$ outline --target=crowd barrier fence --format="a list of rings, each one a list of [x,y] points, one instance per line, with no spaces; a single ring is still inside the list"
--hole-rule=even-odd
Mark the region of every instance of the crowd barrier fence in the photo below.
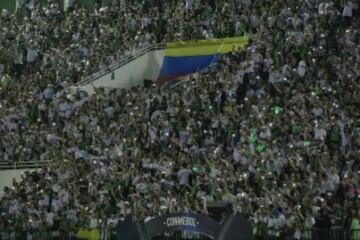
[[[51,161],[23,161],[19,162],[13,161],[15,162],[0,161],[0,171],[3,170],[7,170],[26,169],[32,169],[41,168],[44,166],[48,165],[50,162]]]
[[[314,228],[301,231],[301,234],[296,236],[295,231],[288,231],[284,232],[273,230],[268,230],[267,233],[262,236],[256,235],[253,236],[253,240],[360,240],[360,229],[355,230],[351,230],[340,227],[335,227],[330,229],[318,229]],[[76,238],[76,232],[64,232],[40,230],[31,230],[29,231],[0,231],[0,240],[85,240],[88,238],[82,239]],[[178,232],[171,234],[165,234],[161,236],[154,237],[152,240],[183,240],[187,239],[200,240],[208,240],[208,237],[192,232]],[[118,239],[115,229],[109,229],[105,228],[100,230],[100,238],[97,240],[113,240]]]

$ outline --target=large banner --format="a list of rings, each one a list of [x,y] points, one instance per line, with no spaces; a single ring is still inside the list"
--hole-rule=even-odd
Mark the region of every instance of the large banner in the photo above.
[[[145,229],[148,236],[153,237],[158,235],[161,233],[172,233],[180,231],[193,232],[200,233],[208,237],[212,238],[219,233],[221,229],[221,225],[216,221],[212,219],[202,215],[190,214],[174,214],[172,215],[164,216],[156,218],[145,223]]]
[[[220,223],[206,216],[195,214],[183,213],[185,214],[172,214],[155,218],[145,223],[139,222],[133,222],[129,219],[119,223],[118,230],[118,240],[152,240],[154,237],[177,232],[190,232],[203,235],[215,240],[248,240],[252,239],[252,229],[250,224],[246,220],[246,219],[239,214],[231,214],[225,217],[225,219]]]
[[[244,48],[248,44],[249,40],[248,35],[243,37],[238,37],[218,39],[212,39],[195,41],[179,42],[175,42],[167,43],[163,62],[158,79],[158,82],[163,82],[176,79],[183,76],[195,73],[217,62],[219,56],[233,51],[237,51]]]

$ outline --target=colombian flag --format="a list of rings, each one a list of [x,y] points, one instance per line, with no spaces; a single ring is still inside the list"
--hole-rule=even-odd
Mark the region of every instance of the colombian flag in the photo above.
[[[158,79],[159,82],[163,82],[176,79],[183,76],[195,73],[217,62],[218,59],[221,55],[244,48],[248,43],[249,39],[246,35],[245,37],[240,37],[217,39],[183,42],[174,42],[166,44],[165,55]]]

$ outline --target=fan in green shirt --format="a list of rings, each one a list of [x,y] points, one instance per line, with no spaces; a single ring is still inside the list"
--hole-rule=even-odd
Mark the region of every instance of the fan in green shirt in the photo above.
[[[6,87],[14,80],[7,74],[5,74],[0,80],[0,87]]]
[[[256,150],[259,154],[260,153],[264,152],[266,148],[263,144],[260,144],[256,146]]]
[[[291,133],[296,135],[300,133],[301,129],[296,123],[292,125],[291,128]]]
[[[360,240],[360,210],[358,210],[357,215],[359,216],[353,218],[351,225],[352,238],[350,239],[355,240]]]
[[[257,139],[257,129],[255,128],[250,129],[251,132],[249,138],[249,142],[252,143],[256,143]]]
[[[283,112],[283,108],[279,106],[276,106],[272,108],[272,110],[277,117],[279,115]]]

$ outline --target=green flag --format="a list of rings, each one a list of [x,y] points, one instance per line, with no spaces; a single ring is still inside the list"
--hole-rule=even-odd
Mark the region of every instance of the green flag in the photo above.
[[[201,170],[197,167],[199,166],[193,166],[192,171],[195,173],[199,173],[200,171]]]
[[[249,142],[252,143],[256,143],[257,139],[256,133],[251,133],[249,138]]]
[[[1,78],[0,82],[0,86],[2,87],[6,87],[12,82],[12,78],[7,74],[6,74]]]
[[[304,141],[304,147],[310,147],[311,146],[311,142],[309,141]]]
[[[261,144],[259,144],[258,146],[257,144],[256,151],[259,153],[261,153],[265,151],[265,146]]]
[[[276,106],[272,108],[272,111],[276,114],[274,115],[278,115],[282,113],[283,112],[283,108],[279,106]]]

